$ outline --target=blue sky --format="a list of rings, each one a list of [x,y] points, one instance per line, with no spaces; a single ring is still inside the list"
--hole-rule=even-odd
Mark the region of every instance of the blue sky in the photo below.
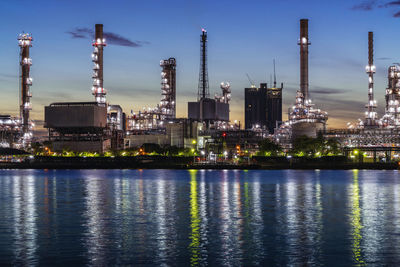
[[[400,18],[393,17],[400,9],[400,5],[395,1],[323,1],[319,0],[239,1],[149,0],[145,1],[125,0],[106,1],[70,0],[1,0],[0,8],[0,113],[18,114],[18,56],[17,35],[23,31],[32,33],[34,39],[31,55],[33,60],[32,75],[34,82],[32,87],[33,119],[43,120],[43,106],[58,101],[92,101],[91,88],[91,40],[82,38],[72,38],[70,33],[78,28],[94,28],[94,23],[104,23],[104,31],[114,33],[133,42],[141,43],[138,48],[111,44],[105,48],[105,86],[108,90],[107,100],[113,104],[120,104],[127,113],[145,106],[155,106],[160,100],[160,60],[175,56],[177,60],[177,104],[178,116],[185,117],[187,112],[187,102],[196,99],[199,67],[199,40],[202,26],[207,29],[209,38],[209,77],[211,94],[220,93],[219,82],[231,81],[232,87],[231,118],[244,121],[243,102],[244,88],[249,86],[246,73],[257,83],[269,81],[272,70],[272,60],[276,59],[278,83],[284,82],[284,110],[294,102],[294,95],[299,83],[299,59],[297,41],[299,34],[299,18],[309,18],[310,52],[310,83],[311,95],[317,106],[329,112],[328,127],[344,127],[346,122],[362,117],[367,96],[368,83],[364,68],[367,62],[367,31],[375,31],[375,64],[377,68],[375,91],[381,115],[384,105],[384,93],[387,83],[387,67],[394,62],[400,62],[398,47],[400,36],[398,32]]]

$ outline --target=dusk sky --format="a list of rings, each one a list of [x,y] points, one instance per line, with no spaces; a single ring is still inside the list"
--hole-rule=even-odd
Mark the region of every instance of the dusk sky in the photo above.
[[[92,78],[91,39],[88,33],[96,23],[104,23],[104,31],[114,34],[104,52],[104,86],[108,90],[107,101],[113,104],[120,104],[127,114],[132,110],[136,111],[145,106],[155,107],[160,99],[160,60],[175,57],[177,61],[177,117],[187,117],[187,102],[196,99],[198,82],[201,26],[208,30],[209,79],[211,96],[220,92],[219,83],[228,80],[232,86],[231,120],[239,120],[244,124],[244,88],[250,86],[246,73],[257,83],[268,82],[273,71],[272,60],[276,60],[277,80],[284,83],[284,118],[287,119],[287,108],[295,102],[294,96],[299,84],[299,48],[297,44],[299,33],[299,18],[309,18],[310,54],[310,92],[316,106],[329,112],[328,127],[344,127],[348,121],[355,121],[363,116],[367,99],[368,80],[365,71],[367,60],[367,32],[373,30],[375,41],[375,64],[377,68],[375,83],[375,93],[381,117],[384,106],[384,94],[387,83],[387,67],[395,62],[399,62],[399,49],[400,1],[323,1],[319,0],[239,1],[149,0],[145,1],[125,0],[100,0],[96,1],[80,0],[0,0],[0,113],[18,115],[18,95],[19,49],[16,36],[23,31],[32,33],[34,39],[31,54],[33,62],[31,74],[33,78],[32,118],[42,121],[44,106],[53,102],[72,101],[94,101],[91,91]]]

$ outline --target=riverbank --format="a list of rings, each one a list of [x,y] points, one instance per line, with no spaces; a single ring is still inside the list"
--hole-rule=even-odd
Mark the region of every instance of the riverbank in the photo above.
[[[45,157],[26,158],[20,162],[0,162],[0,169],[388,169],[390,170],[399,169],[398,162],[391,162],[387,163],[383,162],[371,163],[348,161],[345,157],[297,158],[275,157],[254,157],[250,160],[241,163],[223,162],[210,163],[200,162],[195,162],[193,157],[146,156],[126,157]]]

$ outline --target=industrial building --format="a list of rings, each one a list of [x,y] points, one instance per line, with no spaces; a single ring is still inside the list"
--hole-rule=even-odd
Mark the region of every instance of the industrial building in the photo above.
[[[245,129],[249,129],[260,128],[265,129],[269,131],[272,135],[274,131],[282,121],[282,97],[283,83],[281,83],[281,87],[276,87],[276,79],[273,87],[269,88],[266,83],[261,83],[259,88],[253,87],[249,88],[245,88]]]
[[[110,140],[106,135],[107,125],[107,107],[101,103],[95,102],[66,102],[62,103],[54,103],[45,107],[45,122],[44,127],[49,129],[49,139],[53,145],[52,149],[55,151],[69,150],[70,151],[81,151],[102,152],[109,149],[111,145]]]

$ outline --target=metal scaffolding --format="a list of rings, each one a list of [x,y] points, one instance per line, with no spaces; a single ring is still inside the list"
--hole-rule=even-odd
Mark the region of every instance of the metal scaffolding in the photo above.
[[[161,114],[161,120],[170,119],[176,119],[176,58],[169,58],[169,59],[160,61],[160,66],[162,67],[161,78],[161,92],[162,96],[159,107]]]

